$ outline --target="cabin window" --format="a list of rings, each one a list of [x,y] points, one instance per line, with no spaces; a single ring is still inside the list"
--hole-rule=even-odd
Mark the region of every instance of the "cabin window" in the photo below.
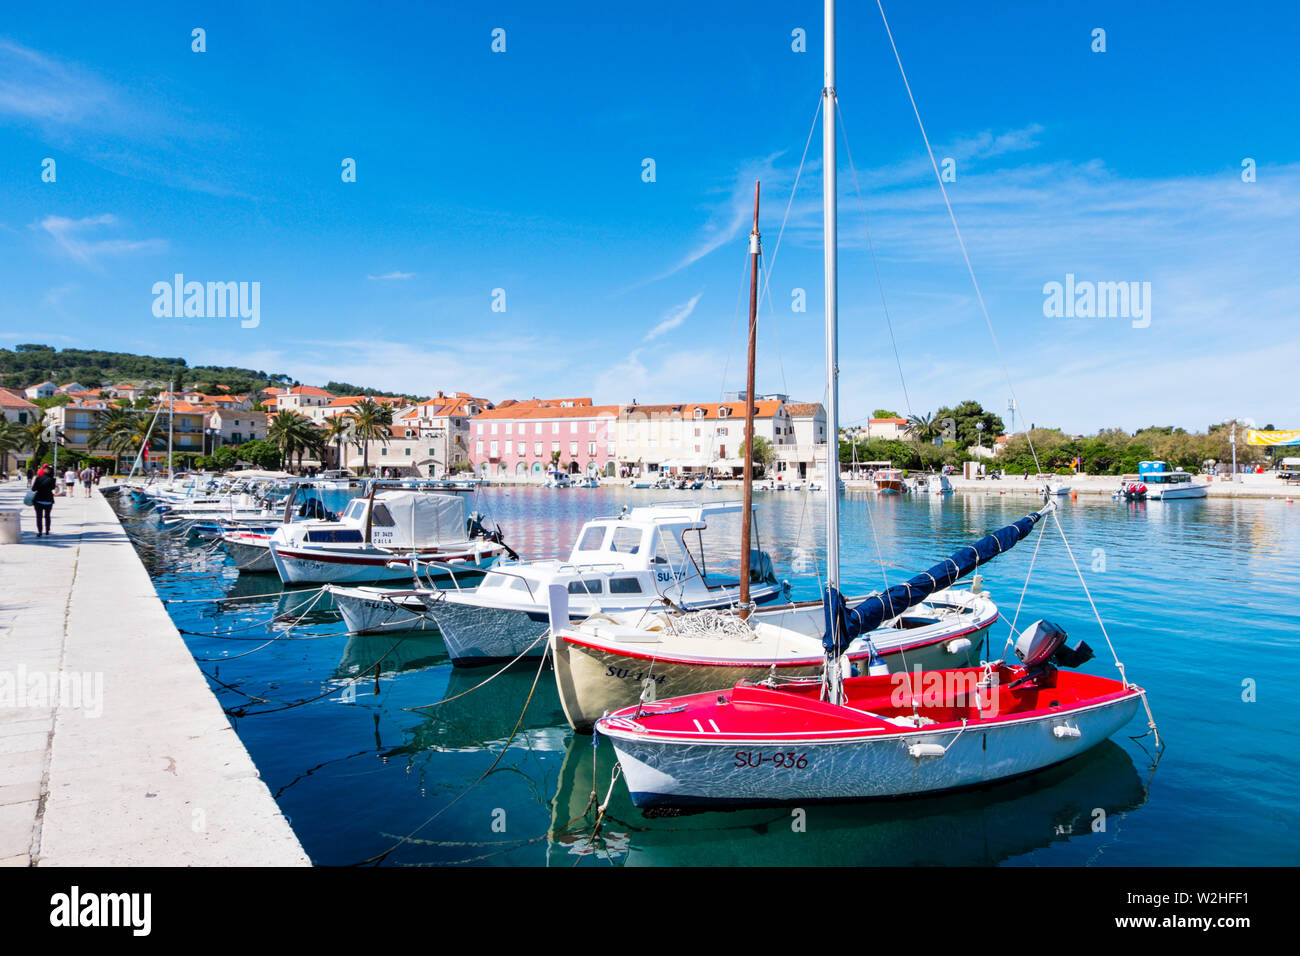
[[[385,504],[375,504],[372,513],[372,525],[378,527],[393,527],[395,522]]]
[[[352,519],[360,519],[362,515],[364,507],[364,502],[360,500],[354,500],[349,504],[344,513],[344,517]]]
[[[611,594],[638,594],[642,593],[642,588],[639,580],[634,577],[615,577],[610,579],[609,584],[609,589]]]
[[[568,582],[568,592],[575,595],[596,594],[602,593],[603,587],[603,582],[599,579],[588,579]]]
[[[594,526],[586,529],[583,533],[576,548],[581,551],[595,551],[601,549],[605,533],[605,528],[601,526]]]
[[[620,527],[615,530],[609,547],[611,551],[630,554],[637,554],[640,549],[641,533],[640,529],[624,527]],[[613,593],[613,582],[611,582],[611,590]]]
[[[308,531],[305,536],[305,541],[313,543],[358,543],[362,541],[362,536],[360,531],[356,529],[325,529],[321,530]]]

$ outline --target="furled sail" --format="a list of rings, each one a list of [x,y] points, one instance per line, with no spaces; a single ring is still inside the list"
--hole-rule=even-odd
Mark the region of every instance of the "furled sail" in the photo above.
[[[824,607],[826,622],[823,643],[828,653],[839,655],[854,638],[871,631],[920,602],[933,593],[949,586],[984,563],[1012,548],[1032,531],[1037,522],[1050,510],[1050,505],[1039,512],[1035,512],[968,545],[904,583],[872,596],[850,609],[839,591],[828,585],[824,590]],[[838,621],[838,626],[832,627],[832,621]]]

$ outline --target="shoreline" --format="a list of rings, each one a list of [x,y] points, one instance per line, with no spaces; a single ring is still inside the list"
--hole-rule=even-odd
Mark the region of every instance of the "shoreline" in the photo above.
[[[111,505],[98,492],[55,499],[50,537],[36,539],[34,510],[21,504],[26,487],[22,480],[0,483],[0,509],[21,511],[21,542],[0,547],[0,762],[0,866],[305,866],[311,864],[169,615]]]

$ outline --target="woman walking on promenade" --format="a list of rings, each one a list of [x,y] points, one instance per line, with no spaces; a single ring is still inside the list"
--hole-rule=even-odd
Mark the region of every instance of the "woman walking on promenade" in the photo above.
[[[77,473],[74,467],[69,466],[64,476],[65,490],[65,495],[70,498],[73,494],[73,490],[77,479]]]
[[[43,464],[32,483],[33,501],[37,522],[37,536],[48,536],[50,532],[50,521],[57,483],[50,466]]]

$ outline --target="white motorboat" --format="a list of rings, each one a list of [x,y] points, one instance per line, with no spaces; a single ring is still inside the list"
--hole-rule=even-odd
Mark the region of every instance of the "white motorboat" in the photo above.
[[[1166,462],[1158,461],[1143,461],[1139,463],[1139,482],[1146,485],[1145,497],[1149,500],[1174,500],[1203,498],[1207,497],[1209,487],[1207,483],[1195,481],[1193,476],[1179,467],[1170,472]]]
[[[916,482],[916,493],[940,496],[953,493],[953,488],[947,476],[940,474],[928,474],[918,478]]]
[[[275,566],[284,584],[351,583],[411,579],[416,569],[427,578],[475,578],[490,568],[506,550],[498,534],[488,534],[478,521],[467,520],[463,497],[453,494],[395,491],[372,493],[370,497],[353,499],[336,521],[300,521],[281,525],[270,538],[269,546]]]
[[[352,633],[391,629],[423,612],[437,622],[453,663],[463,665],[541,655],[548,621],[548,587],[558,583],[570,596],[574,621],[597,614],[642,613],[654,608],[715,608],[732,606],[739,596],[739,581],[726,556],[735,550],[717,543],[736,539],[729,524],[738,523],[742,508],[738,502],[688,503],[638,507],[619,515],[594,519],[584,524],[568,559],[498,563],[475,589],[419,589],[385,596],[376,589],[333,589],[334,600]],[[752,560],[751,597],[758,605],[785,599],[788,586],[776,580],[769,557],[757,548]],[[395,604],[410,613],[397,614]]]

